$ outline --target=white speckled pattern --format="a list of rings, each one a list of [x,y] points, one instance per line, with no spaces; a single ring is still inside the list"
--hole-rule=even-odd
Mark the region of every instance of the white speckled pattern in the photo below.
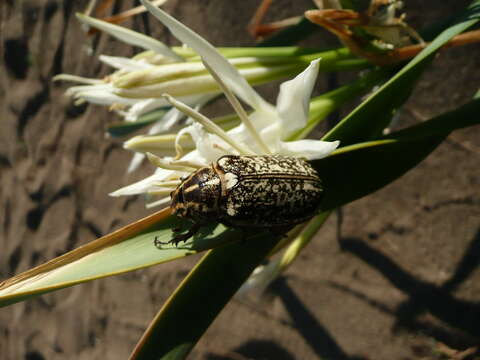
[[[191,174],[176,190],[171,197],[175,215],[188,218],[196,223],[205,223],[211,221],[218,221],[231,226],[244,227],[282,227],[296,224],[307,220],[317,213],[323,193],[321,181],[317,173],[308,162],[297,158],[277,156],[223,156],[211,167],[201,169]]]

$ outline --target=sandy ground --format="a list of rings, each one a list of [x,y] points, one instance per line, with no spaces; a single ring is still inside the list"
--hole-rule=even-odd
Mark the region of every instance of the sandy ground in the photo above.
[[[477,127],[456,132],[413,171],[385,188],[336,212],[295,264],[274,285],[268,297],[232,300],[192,352],[191,359],[480,359],[480,352],[471,349],[479,343],[480,329],[480,177],[480,133]],[[62,72],[94,77],[105,75],[110,70],[85,52],[86,38],[72,14],[83,9],[86,1],[9,1],[0,3],[0,122],[0,279],[5,279],[149,214],[140,198],[109,198],[106,193],[149,174],[153,170],[147,163],[134,175],[124,175],[131,155],[121,148],[121,142],[104,138],[106,124],[119,118],[97,106],[74,107],[63,95],[66,85],[51,83],[52,75]],[[195,257],[67,289],[0,310],[0,359],[125,359],[156,312],[199,257]],[[435,60],[402,112],[401,123],[412,124],[457,106],[473,95],[480,85],[480,45],[446,51]],[[247,45],[253,43],[244,28],[258,1],[170,1],[167,9],[216,45]],[[451,0],[440,3],[430,0],[410,6],[410,19],[418,27],[463,7],[468,1]],[[129,47],[104,36],[94,40],[95,54],[133,54]],[[278,1],[271,16],[277,19],[297,14],[310,6],[310,1]],[[152,33],[168,42],[173,39],[151,20]],[[329,35],[315,36],[308,44],[316,45],[334,41]],[[118,1],[116,10],[129,8],[133,1]],[[137,19],[128,24],[143,31],[141,20]],[[319,91],[325,91],[325,76],[318,84]],[[352,75],[340,75],[340,83]],[[471,348],[470,357],[460,352]]]

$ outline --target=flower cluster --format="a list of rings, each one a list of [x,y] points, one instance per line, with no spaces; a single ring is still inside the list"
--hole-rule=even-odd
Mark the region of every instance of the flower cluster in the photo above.
[[[195,52],[185,47],[168,47],[156,39],[129,29],[81,14],[77,14],[77,18],[85,25],[99,29],[124,42],[146,50],[131,58],[114,56],[100,55],[99,60],[115,69],[113,73],[102,79],[95,79],[65,74],[56,75],[55,79],[76,82],[81,85],[70,87],[66,93],[73,97],[78,103],[86,101],[95,104],[106,105],[120,114],[126,121],[135,122],[140,116],[157,108],[167,106],[168,102],[161,95],[167,93],[192,106],[201,106],[221,93],[220,89],[206,69]],[[252,84],[258,84],[296,73],[304,68],[306,61],[300,56],[269,56],[270,51],[263,51],[266,56],[249,56],[249,49],[231,48],[222,50],[244,78]],[[179,120],[178,111],[173,111],[155,125],[149,133],[159,133],[168,129]]]
[[[315,60],[301,73],[293,79],[281,84],[276,106],[269,104],[255,91],[238,70],[209,43],[197,34],[161,10],[142,0],[147,9],[167,27],[175,37],[195,51],[201,58],[205,67],[210,73],[233,107],[241,120],[241,124],[228,131],[224,130],[189,105],[169,94],[163,94],[162,99],[189,117],[194,122],[177,133],[176,147],[177,153],[175,157],[159,157],[149,153],[149,158],[158,168],[154,174],[141,181],[118,190],[110,195],[117,196],[145,193],[152,196],[149,206],[159,205],[170,202],[169,193],[181,182],[181,178],[196,169],[207,166],[225,154],[249,155],[256,154],[260,155],[277,154],[313,159],[325,157],[337,147],[339,142],[328,142],[316,140],[285,141],[294,133],[306,125],[309,111],[310,97],[318,72],[320,60]],[[190,135],[195,145],[195,149],[185,155],[179,141],[186,134]],[[252,108],[253,112],[247,115],[237,97]],[[126,144],[132,148],[139,139],[134,138]]]

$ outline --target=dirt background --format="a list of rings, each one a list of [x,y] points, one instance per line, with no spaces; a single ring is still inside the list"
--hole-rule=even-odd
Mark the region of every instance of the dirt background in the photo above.
[[[455,132],[430,157],[396,182],[334,214],[294,265],[273,286],[269,297],[232,300],[191,353],[190,359],[471,359],[480,357],[474,349],[480,336],[480,133],[478,127]],[[23,1],[8,0],[0,2],[0,279],[5,279],[149,214],[140,198],[108,198],[107,193],[150,174],[152,168],[147,164],[130,177],[124,174],[131,155],[121,148],[121,142],[104,138],[106,123],[119,118],[98,106],[75,107],[63,95],[67,85],[51,83],[52,75],[62,72],[92,77],[107,75],[110,70],[97,61],[98,54],[132,55],[133,49],[106,36],[94,38],[94,57],[86,54],[86,37],[72,14],[85,8],[86,1],[37,0]],[[0,310],[0,359],[125,359],[156,312],[199,257],[194,257],[70,288]],[[480,86],[480,45],[472,45],[442,53],[423,77],[401,116],[402,124],[413,124],[466,102]],[[258,1],[171,0],[166,9],[216,45],[250,45],[254,42],[244,29]],[[464,7],[469,1],[424,1],[408,3],[409,20],[418,28]],[[275,1],[270,16],[274,20],[298,14],[311,6],[310,1]],[[150,18],[149,31],[170,44],[173,38]],[[336,41],[324,32],[311,38],[308,44],[319,46]],[[133,1],[116,1],[115,12],[132,7]],[[140,17],[126,23],[144,32],[145,26]],[[318,93],[327,90],[327,76],[322,76],[318,83]],[[345,73],[336,79],[341,83],[353,75]],[[263,89],[272,100],[273,85]],[[460,351],[471,349],[469,358]]]

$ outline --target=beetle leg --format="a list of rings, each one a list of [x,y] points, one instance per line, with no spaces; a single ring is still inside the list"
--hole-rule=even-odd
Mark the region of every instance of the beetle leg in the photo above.
[[[175,235],[175,236],[172,240],[164,242],[160,241],[157,236],[155,237],[154,242],[155,247],[161,249],[163,244],[164,245],[172,244],[176,246],[177,246],[179,242],[185,241],[187,240],[197,233],[202,225],[202,224],[198,223],[194,223],[190,229],[185,234],[181,234]],[[172,232],[177,232],[181,229],[176,228],[172,230],[174,231]]]
[[[158,236],[155,236],[154,241],[154,246],[160,249],[162,244],[164,244],[164,242],[161,242],[158,238]]]
[[[177,246],[179,242],[188,240],[190,238],[196,234],[199,230],[201,228],[202,224],[198,223],[194,223],[190,229],[184,234],[180,234],[176,235],[173,239],[168,242],[169,244],[173,244]]]

